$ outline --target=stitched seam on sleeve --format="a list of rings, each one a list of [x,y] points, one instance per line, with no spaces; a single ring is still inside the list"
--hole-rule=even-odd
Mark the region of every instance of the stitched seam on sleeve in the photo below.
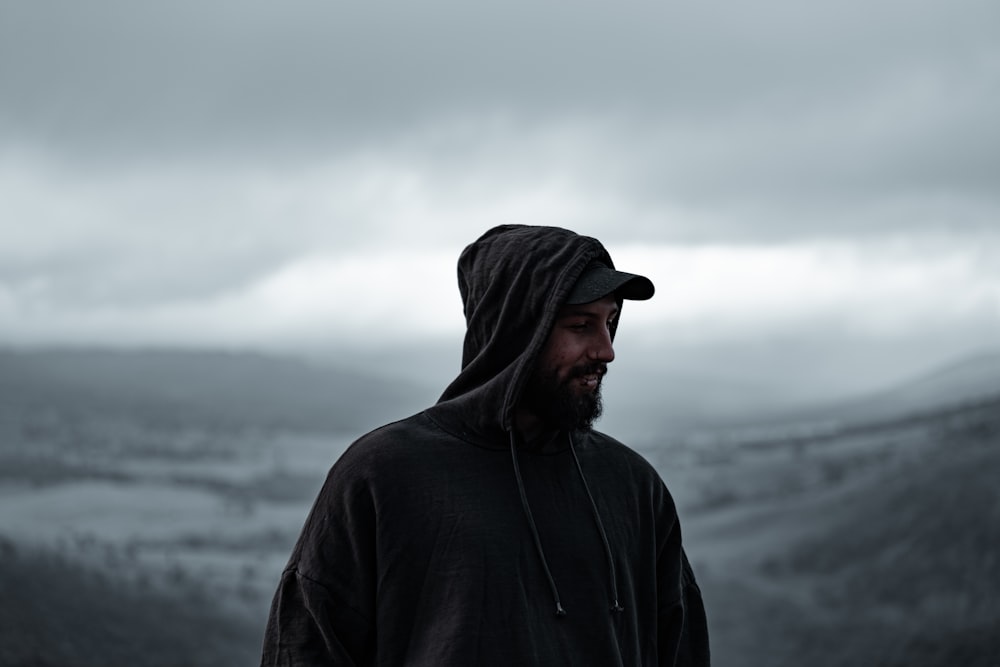
[[[288,571],[293,572],[296,577],[306,581],[313,585],[323,589],[331,598],[335,600],[344,607],[348,609],[361,619],[368,623],[371,621],[366,615],[351,605],[343,601],[340,595],[338,595],[327,585],[303,573],[297,567],[291,567]]]

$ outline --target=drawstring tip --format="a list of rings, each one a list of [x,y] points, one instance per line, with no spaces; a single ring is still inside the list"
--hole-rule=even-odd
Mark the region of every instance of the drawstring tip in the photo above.
[[[558,618],[559,617],[567,615],[565,610],[562,606],[560,602],[556,602],[556,609],[555,614]]]
[[[620,605],[618,600],[616,599],[615,599],[612,604],[611,609],[612,612],[623,612],[624,608]]]

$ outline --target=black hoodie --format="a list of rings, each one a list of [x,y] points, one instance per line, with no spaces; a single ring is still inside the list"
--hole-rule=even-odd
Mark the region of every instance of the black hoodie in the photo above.
[[[600,242],[562,229],[508,225],[490,230],[464,251],[459,261],[459,283],[468,324],[461,371],[434,407],[361,437],[334,464],[304,527],[275,595],[264,639],[262,666],[375,665],[383,666],[572,665],[709,665],[707,627],[701,596],[685,556],[673,500],[656,472],[643,458],[614,439],[593,430],[543,434],[532,442],[521,442],[513,427],[514,408],[560,307],[583,270],[593,259],[614,266]]]

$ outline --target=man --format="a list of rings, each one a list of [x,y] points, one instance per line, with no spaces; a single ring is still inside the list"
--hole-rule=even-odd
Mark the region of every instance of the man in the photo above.
[[[614,353],[612,345],[623,299],[649,299],[654,285],[644,277],[615,271],[610,257],[599,241],[557,228],[508,225],[492,229],[464,250],[459,261],[459,282],[467,323],[461,371],[434,407],[360,437],[333,466],[301,534],[274,599],[264,641],[262,665],[476,666],[481,665],[708,665],[707,627],[701,597],[681,545],[681,536],[673,501],[655,470],[636,453],[590,427],[601,411],[600,384]]]

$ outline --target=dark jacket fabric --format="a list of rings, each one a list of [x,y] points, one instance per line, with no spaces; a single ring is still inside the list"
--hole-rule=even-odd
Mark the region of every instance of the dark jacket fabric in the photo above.
[[[532,442],[522,441],[512,427],[517,400],[564,299],[585,267],[595,258],[614,266],[598,241],[556,228],[505,226],[491,230],[464,251],[459,261],[459,284],[468,325],[461,372],[433,408],[362,436],[335,462],[313,507],[276,592],[265,633],[262,666],[310,665],[451,666],[495,665],[700,666],[709,664],[707,625],[700,593],[682,548],[681,533],[673,501],[655,470],[641,456],[597,430],[542,433]],[[515,477],[513,456],[521,473],[521,487]],[[557,599],[566,614],[556,615]]]

